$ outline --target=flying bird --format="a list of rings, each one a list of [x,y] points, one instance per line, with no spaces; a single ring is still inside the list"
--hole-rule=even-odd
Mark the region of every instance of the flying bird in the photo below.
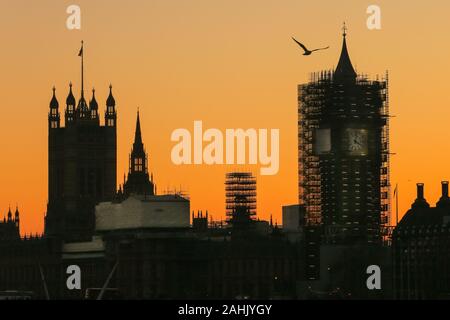
[[[324,48],[320,48],[312,50],[307,49],[303,44],[298,41],[293,37],[291,38],[304,50],[304,54],[303,55],[307,56],[312,54],[312,53],[316,51],[328,49],[330,47],[328,46]]]

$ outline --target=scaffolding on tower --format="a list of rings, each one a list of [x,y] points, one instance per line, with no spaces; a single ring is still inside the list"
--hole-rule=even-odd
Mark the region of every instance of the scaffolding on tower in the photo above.
[[[366,166],[381,168],[381,172],[371,184],[379,187],[379,196],[374,197],[379,199],[380,208],[366,213],[368,242],[373,243],[388,239],[390,232],[390,179],[389,114],[388,74],[381,80],[369,80],[367,75],[357,75],[355,86],[359,89],[353,93],[358,101],[358,108],[356,102],[347,98],[347,91],[342,83],[336,83],[333,78],[334,74],[332,70],[311,73],[309,82],[298,86],[298,125],[299,191],[299,203],[305,207],[306,213],[306,224],[311,227],[325,225],[330,225],[328,231],[337,235],[343,230],[333,229],[333,223],[327,220],[336,218],[332,216],[324,216],[324,212],[330,212],[335,204],[324,196],[328,191],[324,189],[330,182],[321,170],[330,163],[328,159],[315,151],[315,135],[322,123],[332,123],[336,121],[376,121],[372,119],[380,118],[381,122],[377,126],[380,137],[380,146],[376,148],[381,156],[379,161],[366,161]],[[344,159],[338,163],[342,168],[336,170],[350,171],[351,166],[348,160]],[[333,151],[327,155],[333,155]]]
[[[389,138],[390,134],[390,125],[389,121],[390,117],[389,106],[389,75],[387,71],[385,77],[381,82],[382,86],[382,107],[381,112],[382,116],[385,120],[381,133],[382,144],[381,149],[382,161],[380,177],[381,207],[381,237],[384,242],[390,244],[391,240],[393,225],[391,218],[391,205],[390,201],[391,197],[390,168],[390,142]]]
[[[256,212],[256,179],[250,172],[232,172],[226,174],[225,186],[226,200],[226,209],[227,223],[232,225],[234,227],[245,227],[250,225],[255,220]]]
[[[299,176],[302,177],[299,182],[299,187],[300,203],[305,206],[307,215],[306,222],[308,226],[319,226],[322,222],[321,176],[320,171],[320,158],[314,152],[313,146],[314,132],[319,126],[322,116],[325,101],[329,101],[326,96],[329,90],[325,90],[331,85],[332,79],[332,71],[324,71],[310,74],[310,83],[299,86],[299,107],[298,111],[299,117],[299,144],[298,148],[299,152]]]

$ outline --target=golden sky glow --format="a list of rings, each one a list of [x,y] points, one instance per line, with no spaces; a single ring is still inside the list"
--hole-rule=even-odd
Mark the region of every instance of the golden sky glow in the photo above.
[[[193,129],[193,120],[202,120],[205,128],[280,128],[280,170],[276,176],[258,176],[258,216],[267,220],[271,214],[281,224],[281,205],[297,203],[297,84],[307,82],[309,72],[332,68],[337,64],[341,45],[341,24],[345,20],[348,26],[348,46],[351,59],[358,72],[375,76],[389,70],[390,76],[391,126],[392,173],[391,181],[400,185],[400,214],[404,213],[415,198],[415,182],[424,182],[427,200],[434,205],[440,193],[440,180],[450,179],[449,125],[450,113],[450,44],[448,40],[450,2],[446,1],[376,1],[382,11],[382,31],[369,31],[366,27],[366,9],[373,1],[229,0],[156,0],[150,1],[76,0],[81,9],[82,24],[80,32],[66,29],[66,9],[73,1],[0,0],[0,32],[2,44],[0,64],[0,217],[18,202],[21,211],[22,232],[42,232],[47,198],[47,115],[52,85],[56,86],[60,106],[64,107],[70,80],[74,83],[75,96],[79,97],[80,79],[78,51],[81,39],[85,41],[85,83],[89,91],[94,86],[102,115],[110,81],[112,85],[118,109],[118,183],[126,171],[134,130],[136,111],[140,107],[143,137],[158,190],[181,188],[191,195],[191,209],[207,209],[216,220],[224,216],[224,174],[237,166],[174,166],[170,159],[172,130],[179,128]],[[292,35],[312,48],[330,45],[329,49],[305,58],[292,41]],[[257,167],[246,166],[256,172]]]

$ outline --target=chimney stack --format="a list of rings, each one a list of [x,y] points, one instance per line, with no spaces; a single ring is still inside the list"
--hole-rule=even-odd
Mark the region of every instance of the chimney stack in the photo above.
[[[442,181],[441,183],[442,189],[442,193],[441,197],[438,202],[436,206],[439,207],[446,207],[450,206],[449,189],[449,182],[447,181]]]
[[[414,203],[413,202],[412,208],[428,208],[429,206],[424,196],[424,184],[422,183],[417,183],[417,198]]]
[[[422,183],[417,183],[417,199],[423,200],[424,198],[424,184]]]
[[[441,182],[442,186],[442,198],[448,198],[449,196],[448,192],[449,190],[449,182],[447,181],[443,181]]]

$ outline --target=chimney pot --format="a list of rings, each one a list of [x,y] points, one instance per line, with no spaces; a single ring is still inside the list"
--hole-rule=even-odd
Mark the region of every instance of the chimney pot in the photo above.
[[[443,181],[441,182],[442,186],[442,197],[444,198],[448,198],[449,196],[449,182],[447,181]]]
[[[417,199],[424,199],[424,184],[422,183],[417,183]]]

